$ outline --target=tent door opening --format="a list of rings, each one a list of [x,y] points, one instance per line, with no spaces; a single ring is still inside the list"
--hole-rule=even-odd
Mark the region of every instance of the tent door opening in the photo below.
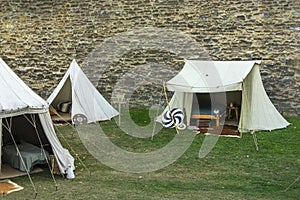
[[[222,134],[227,135],[239,135],[238,131],[238,127],[239,119],[241,109],[242,91],[228,91],[230,92],[216,93],[194,93],[193,96],[192,109],[190,121],[190,125],[198,127],[198,128],[201,133],[214,132],[214,131],[218,132],[222,129]]]
[[[71,84],[70,77],[68,77],[65,83],[59,92],[56,97],[51,104],[50,112],[52,121],[55,122],[71,122],[71,116],[72,96],[72,88]]]
[[[25,168],[28,168],[29,173],[34,173],[38,172],[43,171],[42,168],[47,167],[47,158],[49,162],[48,155],[53,154],[53,152],[49,141],[46,136],[44,131],[41,125],[38,114],[33,114],[35,121],[37,131],[28,120],[33,118],[29,113],[25,115],[20,115],[12,117],[2,118],[2,123],[1,127],[2,131],[1,150],[1,174],[0,178],[6,178],[19,176],[27,174]],[[14,141],[15,141],[26,164],[26,167],[23,166],[20,159],[15,146]],[[46,157],[44,153],[40,147],[42,145],[44,150],[48,153]],[[10,131],[6,128],[10,126]],[[38,131],[39,137],[38,139],[37,133]],[[10,132],[12,133],[13,139],[12,138]]]
[[[218,113],[221,117],[225,117],[224,120],[225,120],[223,124],[220,125],[231,125],[238,126],[238,121],[240,113],[241,107],[242,92],[240,91],[229,91],[231,92],[221,93],[194,93],[193,96],[192,108],[191,117],[191,125],[196,125],[197,119],[198,121],[197,117],[193,117],[193,115],[201,114],[202,115],[209,115],[213,116],[217,114],[213,111],[218,108]],[[209,122],[214,121],[212,120],[208,120]],[[210,119],[214,119],[213,117]]]

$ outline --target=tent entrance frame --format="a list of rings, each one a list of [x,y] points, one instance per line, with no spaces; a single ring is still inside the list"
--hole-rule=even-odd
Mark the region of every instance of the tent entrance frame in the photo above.
[[[236,91],[229,91],[219,92],[219,96],[222,98],[223,94],[225,98],[220,100],[211,98],[218,98],[218,93],[193,93],[193,97],[191,110],[191,114],[189,117],[192,121],[196,120],[196,124],[198,125],[199,121],[204,120],[215,120],[215,124],[217,127],[221,125],[232,125],[238,127],[239,123],[239,113],[241,110],[242,99],[242,95],[243,91],[238,90]],[[216,115],[214,114],[213,105],[214,104],[222,104],[223,110],[220,114]],[[204,114],[199,114],[201,110],[209,110]],[[197,114],[192,114],[195,109]],[[231,116],[233,110],[235,111],[233,116]],[[214,103],[219,101],[220,103]],[[236,120],[230,120],[234,118]],[[228,121],[231,124],[227,124]],[[221,124],[220,122],[221,119]]]
[[[59,104],[67,102],[71,102],[72,104],[72,93],[73,93],[72,89],[70,76],[68,76],[64,84],[59,92],[50,105],[50,112],[53,123],[58,123],[71,122],[72,120],[71,111],[66,113],[64,112],[60,112],[58,108]]]
[[[46,153],[44,147],[45,145],[41,138],[40,133],[39,129],[38,131],[36,116],[39,114],[23,114],[21,115],[2,118],[1,119],[1,148],[1,156],[2,158],[3,135],[3,127],[8,132],[11,139],[16,149],[18,157],[20,158],[21,163],[25,170],[25,173],[18,173],[18,174],[22,175],[26,173],[30,181],[35,193],[35,197],[36,197],[38,193],[32,179],[28,168],[26,165],[21,153],[14,135],[14,130],[12,130],[14,121],[13,118],[20,117],[24,117],[29,124],[33,127],[36,137],[38,140],[42,155],[43,155],[46,161],[47,166],[49,170],[57,191],[58,189],[58,185],[55,178],[51,168],[50,160],[47,159]],[[47,139],[46,146],[50,143],[46,137],[46,136],[44,137]],[[2,169],[2,159],[1,160],[1,171]],[[31,117],[29,119],[28,115],[29,116]],[[40,171],[38,170],[37,170],[35,171]]]

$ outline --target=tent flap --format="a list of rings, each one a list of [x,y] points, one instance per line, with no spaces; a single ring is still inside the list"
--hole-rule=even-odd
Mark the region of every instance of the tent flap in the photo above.
[[[242,105],[242,109],[241,114],[239,125],[239,130],[242,132],[248,132],[252,130],[256,131],[261,130],[272,130],[287,127],[289,124],[281,115],[277,110],[270,100],[263,86],[259,70],[259,66],[255,65],[243,83]]]
[[[62,174],[66,173],[67,169],[70,168],[73,170],[75,169],[74,163],[74,159],[71,155],[68,150],[63,148],[61,144],[56,135],[51,119],[49,112],[46,113],[40,114],[39,115],[39,119],[40,117],[41,124],[51,145],[54,154],[59,168]]]

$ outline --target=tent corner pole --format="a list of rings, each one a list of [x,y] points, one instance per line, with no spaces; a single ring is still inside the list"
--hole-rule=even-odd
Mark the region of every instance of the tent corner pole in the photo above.
[[[2,148],[3,142],[2,144],[3,139],[2,128],[2,118],[0,118],[0,177],[2,174]]]

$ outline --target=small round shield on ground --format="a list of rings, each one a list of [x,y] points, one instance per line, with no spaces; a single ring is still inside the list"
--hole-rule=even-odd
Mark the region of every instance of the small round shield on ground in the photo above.
[[[78,126],[80,125],[84,125],[87,124],[87,120],[88,121],[86,116],[83,114],[75,114],[73,117],[73,123]]]

